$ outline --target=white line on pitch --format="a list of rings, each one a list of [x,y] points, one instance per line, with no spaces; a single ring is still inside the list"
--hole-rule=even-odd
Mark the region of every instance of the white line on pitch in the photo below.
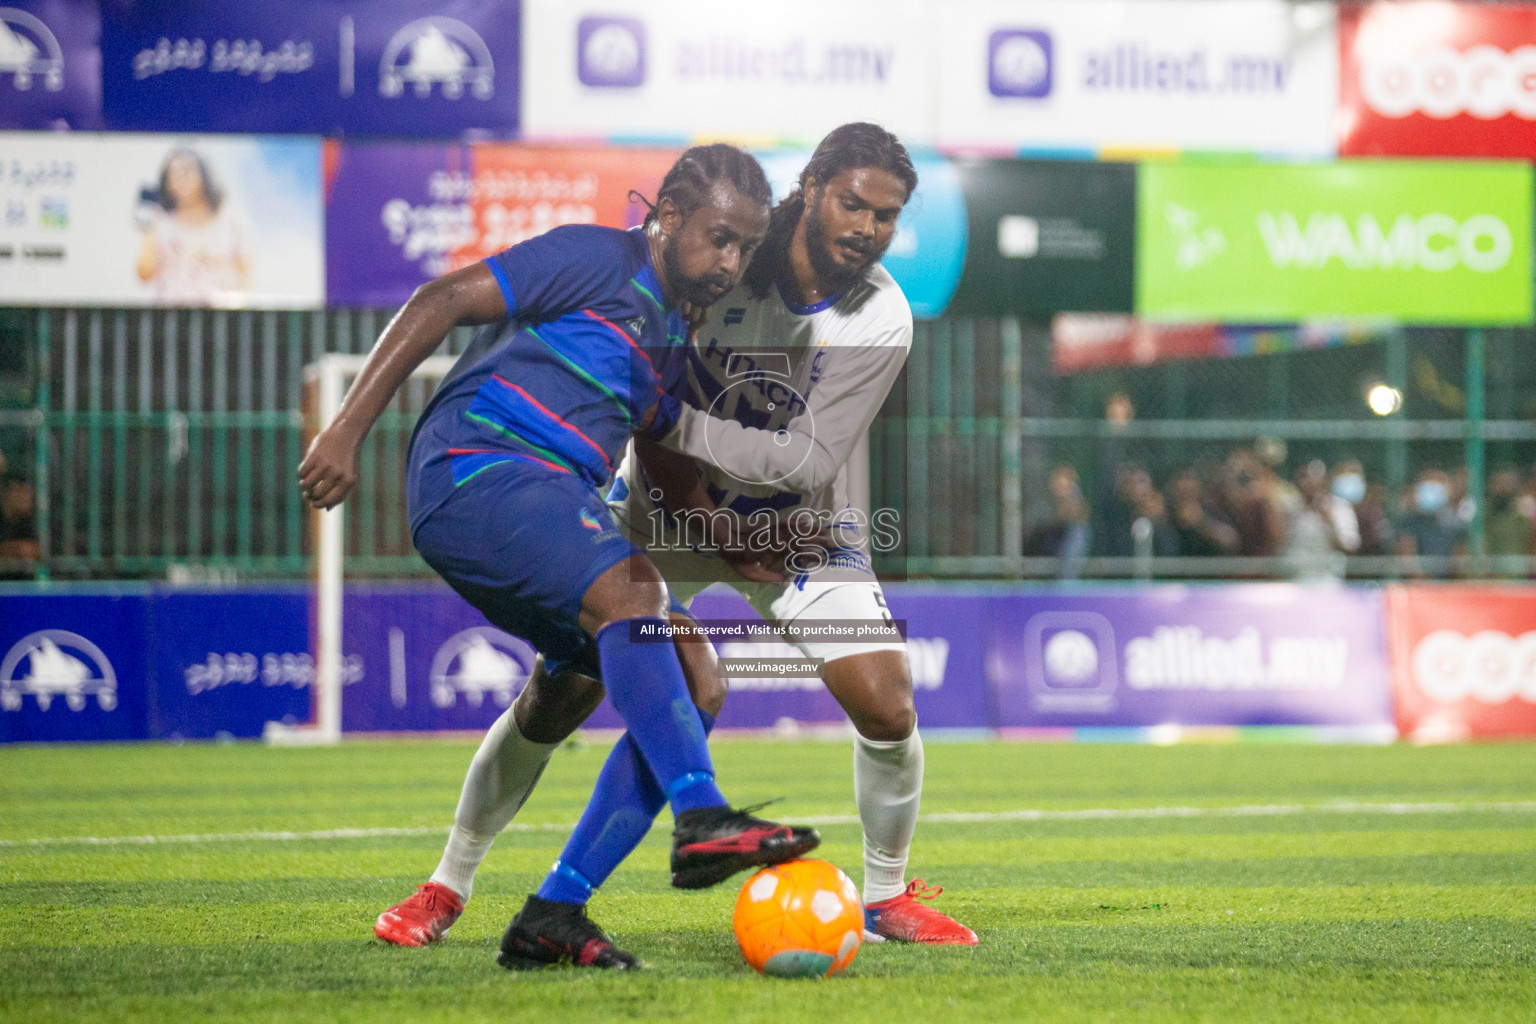
[[[1339,802],[1315,805],[1248,805],[1225,807],[1200,807],[1192,806],[1058,810],[1027,809],[989,812],[949,812],[921,815],[921,823],[989,823],[993,822],[1258,817],[1275,817],[1314,814],[1364,814],[1397,815],[1470,813],[1536,813],[1536,801],[1431,803],[1385,803]],[[447,826],[399,828],[345,828],[300,832],[288,831],[89,837],[52,837],[0,840],[0,849],[66,845],[108,846],[260,841],[275,842],[440,835],[447,833]],[[848,825],[860,823],[857,815],[795,816],[795,822],[813,825]],[[568,832],[575,826],[568,823],[513,823],[505,830],[517,832]]]

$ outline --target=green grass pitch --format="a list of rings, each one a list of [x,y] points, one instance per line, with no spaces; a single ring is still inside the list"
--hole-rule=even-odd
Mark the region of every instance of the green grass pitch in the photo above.
[[[595,778],[606,747],[580,745],[558,750],[539,790],[487,859],[473,902],[446,941],[421,951],[390,948],[372,938],[372,919],[434,868],[471,747],[461,743],[391,742],[279,751],[251,745],[0,748],[0,1021],[263,1020],[288,1024],[324,1020],[1060,1021],[1536,1021],[1536,746],[1511,744],[1416,749],[1250,744],[1170,747],[928,743],[924,816],[913,851],[912,873],[946,887],[937,904],[975,927],[982,941],[976,950],[866,944],[845,976],[818,983],[760,979],[741,962],[728,924],[740,877],[708,893],[676,893],[666,885],[667,817],[593,902],[592,915],[649,967],[629,977],[567,970],[513,975],[493,963],[501,929],[555,857]],[[723,741],[714,745],[724,790],[739,802],[784,795],[779,818],[825,818],[821,854],[860,878],[847,744]],[[407,834],[312,836],[334,829],[405,829]],[[89,838],[159,836],[155,842],[89,842]]]

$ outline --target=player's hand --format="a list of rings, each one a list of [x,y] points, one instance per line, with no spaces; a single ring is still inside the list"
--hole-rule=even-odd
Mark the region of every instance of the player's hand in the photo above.
[[[355,437],[338,423],[334,423],[315,438],[298,469],[301,491],[306,501],[315,508],[325,510],[340,504],[354,488],[358,480],[360,439]]]
[[[744,548],[732,550],[721,548],[720,553],[721,558],[737,575],[750,582],[768,584],[776,584],[786,582],[786,576],[765,564],[766,554],[759,552],[754,552]]]
[[[686,341],[690,346],[694,343],[699,331],[707,321],[708,315],[708,307],[685,302],[682,307],[681,312],[687,324],[687,332]]]

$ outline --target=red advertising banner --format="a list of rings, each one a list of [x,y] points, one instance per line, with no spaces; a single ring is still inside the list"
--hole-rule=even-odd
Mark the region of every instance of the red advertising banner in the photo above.
[[[1364,321],[1322,321],[1291,325],[1245,325],[1151,321],[1128,315],[1095,313],[1059,313],[1052,320],[1053,370],[1060,375],[1120,366],[1140,366],[1174,360],[1237,357],[1378,341],[1403,334],[1396,324]]]
[[[1401,585],[1387,588],[1388,623],[1397,723],[1401,736],[1423,742],[1447,742],[1470,738],[1536,734],[1536,590],[1514,586],[1467,586]]]
[[[1420,0],[1339,8],[1340,75],[1339,153],[1345,155],[1536,157],[1536,3],[1483,4]]]

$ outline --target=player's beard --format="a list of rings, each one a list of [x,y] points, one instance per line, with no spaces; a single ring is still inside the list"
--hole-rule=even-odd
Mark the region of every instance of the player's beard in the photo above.
[[[732,282],[720,276],[688,277],[681,267],[680,242],[679,236],[671,236],[663,247],[662,262],[667,281],[675,293],[674,301],[691,303],[696,306],[709,306],[725,293],[713,294],[710,284],[721,284],[728,290]]]
[[[866,275],[883,256],[888,245],[877,248],[870,244],[866,250],[864,262],[850,266],[838,262],[829,251],[829,240],[821,215],[821,205],[825,198],[824,193],[817,196],[815,203],[809,209],[805,224],[805,237],[809,262],[824,292],[829,294],[842,292]],[[855,236],[837,239],[835,243],[859,247],[867,244]]]

